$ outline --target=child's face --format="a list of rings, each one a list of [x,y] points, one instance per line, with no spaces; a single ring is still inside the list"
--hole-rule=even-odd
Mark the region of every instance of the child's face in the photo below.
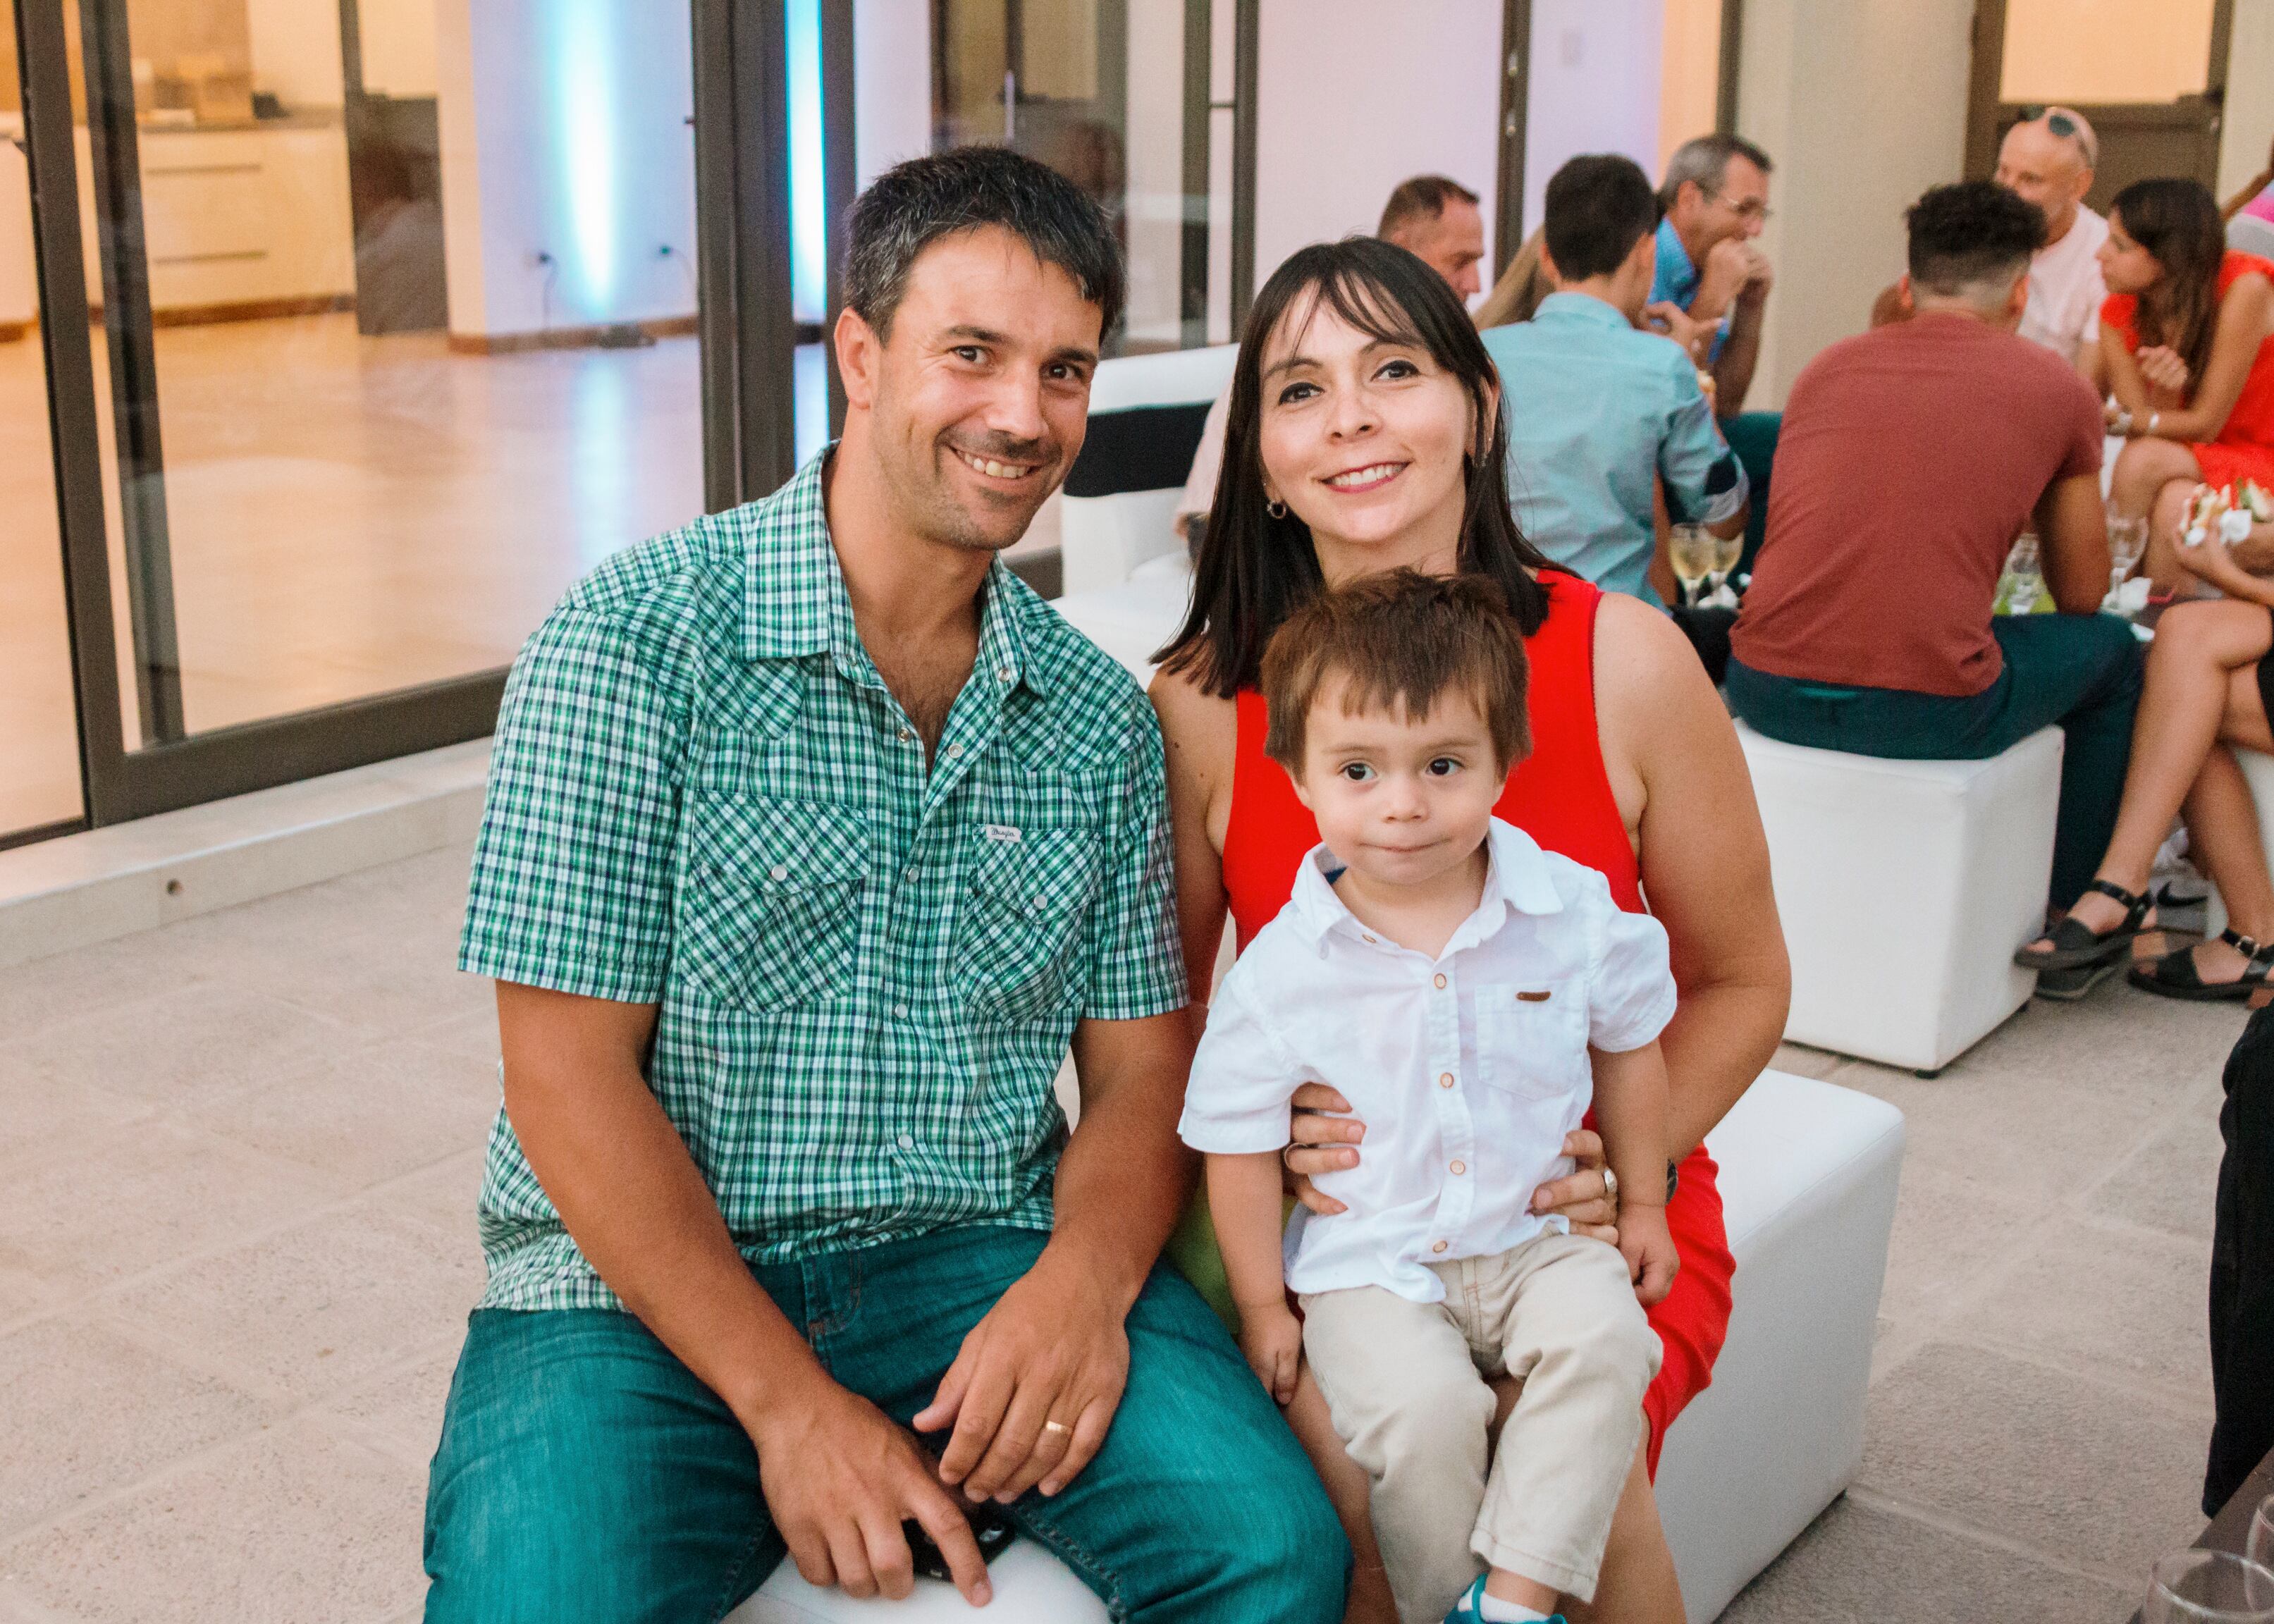
[[[1423,886],[1468,861],[1484,840],[1506,777],[1481,710],[1466,693],[1448,692],[1420,718],[1377,709],[1345,713],[1339,682],[1329,682],[1316,695],[1306,726],[1306,748],[1296,792],[1317,819],[1322,838],[1337,859],[1367,880],[1384,886]]]

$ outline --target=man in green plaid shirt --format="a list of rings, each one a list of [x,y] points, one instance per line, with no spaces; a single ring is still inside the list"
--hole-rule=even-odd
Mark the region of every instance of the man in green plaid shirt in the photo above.
[[[1340,1618],[1348,1551],[1316,1477],[1213,1313],[1156,1257],[1190,1187],[1174,1132],[1189,1054],[1158,728],[1138,688],[998,560],[1065,473],[1082,441],[1090,378],[1124,294],[1118,250],[1101,211],[1066,179],[1004,149],[972,148],[900,165],[855,204],[837,350],[849,403],[843,440],[771,497],[628,550],[572,589],[516,661],[501,718],[460,963],[498,981],[506,1101],[493,1133],[479,1215],[490,1274],[454,1380],[427,1502],[428,1620],[718,1620],[788,1554],[807,1580],[862,1596],[909,1592],[913,1519],[975,1605],[990,1592],[966,1507],[985,1504],[1068,1564],[1122,1619],[1328,1620]],[[1051,1086],[1071,1043],[1082,1098],[1071,1137]]]

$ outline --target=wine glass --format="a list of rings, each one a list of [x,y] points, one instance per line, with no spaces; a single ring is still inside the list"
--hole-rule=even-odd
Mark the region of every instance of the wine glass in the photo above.
[[[1713,545],[1712,568],[1709,582],[1712,596],[1718,596],[1729,575],[1736,567],[1742,557],[1744,538],[1743,530],[1727,538],[1714,536],[1711,538]]]
[[[2268,1495],[2255,1509],[2247,1538],[2245,1554],[2248,1560],[2274,1569],[2274,1495]]]
[[[2006,598],[2005,613],[2020,615],[2031,613],[2042,591],[2043,581],[2038,540],[2034,533],[2025,531],[2013,543],[2004,571],[2009,584]]]
[[[1684,523],[1669,526],[1669,553],[1673,570],[1682,583],[1683,605],[1695,602],[1698,588],[1713,571],[1716,541],[1702,524]]]
[[[2144,553],[2149,536],[2149,522],[2146,517],[2126,517],[2111,515],[2107,520],[2107,535],[2112,564],[2111,590],[2112,596],[2129,575]]]
[[[2154,1565],[2150,1586],[2142,1610],[2142,1624],[2274,1624],[2274,1569],[2230,1553],[2192,1549],[2166,1555]]]

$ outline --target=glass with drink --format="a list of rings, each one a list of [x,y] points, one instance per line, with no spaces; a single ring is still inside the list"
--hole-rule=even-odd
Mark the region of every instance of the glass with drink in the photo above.
[[[2112,514],[2108,517],[2106,526],[2112,568],[2110,594],[2112,599],[2143,555],[2149,538],[2149,520],[2145,517],[2123,517]]]
[[[2032,613],[2044,587],[2038,540],[2034,533],[2024,531],[2014,542],[2007,560],[1999,597],[2002,605],[2001,613],[2018,615]]]
[[[2150,1587],[2142,1609],[2142,1624],[2274,1624],[2274,1569],[2229,1553],[2194,1548],[2167,1555],[2154,1564]]]
[[[1669,552],[1672,568],[1682,584],[1684,606],[1695,601],[1698,586],[1713,572],[1718,543],[1703,524],[1677,523],[1669,527]]]

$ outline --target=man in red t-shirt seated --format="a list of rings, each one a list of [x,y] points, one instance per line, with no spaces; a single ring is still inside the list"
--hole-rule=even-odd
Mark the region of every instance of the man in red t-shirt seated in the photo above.
[[[2028,300],[2027,271],[2046,229],[2038,208],[1989,181],[1934,187],[1909,210],[1909,274],[1899,286],[1914,318],[1831,345],[1800,374],[1786,406],[1766,537],[1733,636],[1726,687],[1735,711],[1762,734],[1796,744],[1890,758],[1977,759],[1992,756],[2050,723],[2067,735],[2050,901],[2065,909],[2088,883],[2114,827],[2141,682],[2141,649],[2124,620],[2096,613],[2111,572],[2098,473],[2105,430],[2094,392],[2061,357],[2014,335]],[[2025,529],[2039,537],[2044,579],[2060,613],[1992,618],[1994,591],[2012,542]]]

